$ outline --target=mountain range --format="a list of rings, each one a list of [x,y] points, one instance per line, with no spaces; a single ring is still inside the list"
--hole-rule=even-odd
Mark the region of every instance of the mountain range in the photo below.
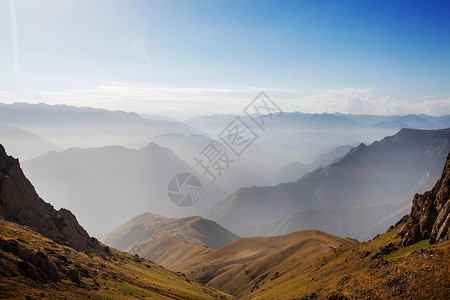
[[[65,209],[56,210],[38,196],[32,185],[23,174],[18,160],[6,154],[4,147],[0,146],[0,297],[11,299],[36,299],[40,298],[59,299],[83,299],[140,298],[144,297],[155,298],[186,299],[224,299],[231,298],[226,294],[188,279],[184,276],[169,271],[153,263],[140,258],[108,247],[101,244],[81,227],[72,213]]]
[[[99,147],[111,145],[128,145],[145,138],[151,138],[155,136],[173,132],[185,134],[197,134],[202,132],[190,126],[179,122],[160,119],[153,119],[142,117],[135,113],[116,111],[87,107],[77,107],[65,105],[32,104],[24,103],[4,104],[0,103],[0,124],[22,128],[55,144],[63,149],[71,147]]]
[[[23,163],[24,172],[33,182],[39,194],[55,206],[68,208],[80,217],[80,223],[91,232],[96,235],[109,231],[131,218],[146,211],[151,211],[173,217],[180,217],[206,214],[217,201],[226,196],[225,192],[218,186],[198,173],[173,153],[170,149],[164,148],[154,143],[150,143],[145,147],[138,150],[117,146],[84,149],[72,148],[58,153],[53,152],[28,161]],[[170,201],[167,192],[169,182],[176,175],[184,172],[192,173],[200,180],[202,187],[202,194],[198,202],[190,207],[178,207]]]
[[[0,293],[3,298],[92,298],[105,299],[113,297],[124,298],[227,299],[232,297],[254,299],[330,299],[369,298],[446,299],[450,291],[448,283],[450,210],[450,152],[447,150],[445,166],[438,181],[430,191],[414,196],[411,212],[382,234],[366,242],[336,236],[317,230],[307,230],[274,237],[239,238],[216,223],[199,217],[172,219],[149,213],[138,216],[105,237],[119,242],[123,248],[130,244],[129,252],[138,252],[148,258],[152,257],[176,272],[170,271],[136,255],[128,254],[101,244],[81,227],[72,213],[64,209],[56,210],[40,198],[21,170],[18,160],[7,155],[4,148],[0,146]],[[427,131],[420,133],[436,138],[442,131]],[[444,151],[437,138],[434,145],[435,154]],[[355,150],[338,163],[346,160]]]
[[[272,231],[281,234],[313,228],[306,226],[293,227],[283,223],[282,219],[292,216],[286,220],[292,225],[292,219],[302,214],[291,215],[303,211],[329,210],[316,213],[326,215],[328,227],[322,224],[322,229],[330,233],[359,238],[371,238],[361,233],[368,231],[372,233],[370,228],[402,207],[405,214],[409,207],[405,201],[410,195],[430,188],[439,176],[441,167],[450,148],[450,129],[440,130],[424,130],[402,129],[397,134],[375,142],[368,146],[361,144],[351,150],[347,155],[337,162],[307,174],[295,182],[282,184],[275,186],[243,188],[221,201],[211,211],[207,217],[241,236],[249,236],[255,234],[269,235]],[[357,220],[361,220],[363,224],[358,228],[350,225],[354,219],[350,218],[342,218],[337,216],[351,216],[352,208],[366,208],[359,210]],[[258,228],[273,223],[279,228],[287,228],[282,231],[272,228],[262,231]],[[371,216],[372,212],[378,216],[375,221]],[[309,216],[315,215],[310,211]],[[344,226],[348,230],[341,230]],[[330,213],[330,209],[336,211]]]
[[[351,149],[358,145],[340,145],[342,146],[335,147],[326,152],[321,154],[314,159],[311,163],[306,164],[296,161],[293,162],[287,165],[283,168],[276,174],[272,180],[273,184],[285,183],[295,181],[299,179],[304,175],[320,167],[326,166],[334,162],[340,158],[346,155]]]
[[[406,127],[420,129],[433,129],[446,128],[450,126],[450,115],[438,116],[432,116],[423,114],[417,115],[412,114],[403,116],[399,115],[384,116],[376,115],[360,115],[336,113],[319,113],[283,112],[282,116],[278,117],[274,117],[267,123],[269,128],[283,127],[300,129],[305,128],[323,129],[338,128],[389,128],[400,129]],[[186,120],[183,122],[198,128],[202,129],[210,127],[222,128],[232,121],[235,115],[223,115],[217,114],[215,115],[194,117]],[[249,121],[248,117],[243,117],[245,121]]]
[[[422,195],[415,194],[410,214],[405,216],[389,228],[387,232],[365,242],[341,238],[316,230],[309,230],[273,237],[263,237],[241,238],[219,248],[215,249],[185,240],[175,235],[162,235],[148,242],[145,252],[137,252],[148,258],[157,260],[168,268],[185,274],[189,278],[194,279],[226,292],[238,298],[251,299],[346,299],[357,298],[406,299],[421,299],[425,298],[446,299],[450,291],[448,284],[448,262],[450,258],[449,211],[450,171],[450,152],[447,152],[447,158],[440,178],[432,189]],[[130,221],[127,227],[131,229],[139,224],[145,224],[144,219],[162,218],[151,214],[145,214]],[[177,220],[178,227],[183,221]]]

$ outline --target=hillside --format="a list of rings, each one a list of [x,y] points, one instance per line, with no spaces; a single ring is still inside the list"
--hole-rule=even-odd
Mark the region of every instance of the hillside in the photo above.
[[[375,142],[368,146],[363,144],[354,148],[341,160],[328,166],[309,173],[297,181],[276,186],[243,188],[218,203],[210,212],[208,217],[228,229],[242,236],[249,236],[249,228],[275,222],[296,212],[311,210],[334,209],[341,207],[368,207],[382,204],[396,204],[412,193],[421,192],[425,188],[431,188],[432,184],[438,179],[447,154],[450,149],[450,130],[422,130],[402,129],[397,134]],[[386,216],[380,216],[380,220],[398,210],[394,205],[392,211],[387,211]],[[324,229],[329,230],[342,220],[336,218],[336,223]],[[361,230],[356,228],[354,232],[347,232],[353,237]],[[372,224],[366,223],[364,227],[369,228]],[[301,230],[310,228],[295,228]]]
[[[170,255],[165,256],[159,263],[173,270],[183,272],[189,277],[236,296],[243,296],[258,288],[264,279],[276,278],[295,267],[293,262],[305,262],[342,245],[347,245],[355,243],[354,241],[333,236],[317,230],[312,230],[293,233],[288,235],[264,238],[262,237],[242,238],[216,250],[190,245],[173,238],[165,241],[157,240],[157,245],[167,245],[176,246],[176,248],[169,247]],[[155,257],[162,254],[155,251],[147,257]],[[139,255],[145,255],[144,251]],[[158,249],[156,245],[153,249]]]
[[[108,249],[108,255],[103,258],[95,253],[87,254],[57,243],[23,226],[0,219],[0,298],[15,299],[134,299],[152,298],[165,299],[232,299],[228,295],[204,285],[197,283],[146,260],[114,249]]]
[[[260,237],[240,239],[224,247],[187,259],[183,259],[171,268],[185,272],[188,277],[195,278],[236,296],[248,299],[352,299],[356,298],[371,299],[447,299],[450,294],[450,243],[448,234],[450,227],[448,206],[450,202],[450,153],[448,153],[447,160],[441,176],[432,190],[415,196],[410,214],[402,218],[386,232],[367,242],[359,242],[338,238],[319,231],[303,231],[284,236],[264,238]],[[414,241],[410,237],[418,237]]]
[[[183,217],[193,215],[205,215],[216,202],[226,196],[225,192],[218,186],[199,174],[169,149],[161,147],[155,143],[151,143],[138,150],[117,146],[84,149],[78,148],[73,148],[57,153],[51,153],[23,163],[24,172],[34,184],[40,195],[55,206],[68,208],[81,217],[82,225],[90,232],[95,235],[102,234],[120,225],[133,217],[146,211],[151,211],[172,217]],[[174,205],[169,199],[167,193],[167,186],[172,177],[183,172],[195,174],[203,186],[202,196],[196,204],[190,207],[181,208]]]
[[[299,265],[295,269],[272,281],[268,281],[247,297],[254,299],[290,299],[294,298],[313,299],[337,299],[360,298],[393,299],[447,299],[450,294],[450,242],[448,236],[450,225],[449,221],[450,157],[449,151],[442,175],[431,191],[426,192],[422,195],[415,194],[410,214],[401,219],[384,234],[380,235],[369,241],[339,248],[319,257],[307,264]]]
[[[154,239],[163,236],[171,236],[190,244],[201,244],[213,249],[218,248],[230,243],[239,238],[239,237],[212,221],[199,217],[173,218],[169,218],[151,213],[145,213],[132,219],[115,229],[101,236],[99,240],[108,245],[132,253],[138,253],[145,250],[146,244],[154,245]]]
[[[55,210],[53,206],[45,202],[37,194],[33,186],[23,173],[17,159],[7,155],[5,149],[0,144],[0,214],[5,220],[34,228],[38,232],[56,242],[69,245],[71,247],[80,251],[93,252],[95,251],[104,254],[105,250],[95,238],[91,238],[85,230],[78,223],[75,217],[70,211],[63,208],[59,210]]]
[[[110,248],[101,244],[81,227],[72,213],[65,209],[56,210],[38,196],[33,187],[21,170],[18,160],[6,154],[4,148],[0,144],[0,298],[53,298],[94,298],[98,299],[156,297],[160,298],[183,299],[189,298],[208,299],[226,298],[226,295],[176,274],[143,259]]]
[[[245,297],[253,299],[403,299],[447,299],[450,292],[450,281],[448,275],[450,271],[450,242],[429,246],[428,240],[424,240],[410,246],[404,247],[399,246],[401,240],[397,233],[405,223],[400,223],[388,232],[370,241],[341,247],[305,263],[293,262],[292,270],[282,274],[277,278],[265,278],[256,290]]]
[[[410,214],[402,218],[384,234],[380,235],[369,241],[339,248],[317,258],[306,264],[297,264],[295,269],[271,281],[267,280],[261,284],[260,288],[246,297],[254,299],[291,299],[295,298],[310,299],[347,299],[351,298],[378,299],[448,299],[450,292],[450,243],[449,239],[450,225],[450,151],[441,176],[432,189],[421,195],[415,194]]]

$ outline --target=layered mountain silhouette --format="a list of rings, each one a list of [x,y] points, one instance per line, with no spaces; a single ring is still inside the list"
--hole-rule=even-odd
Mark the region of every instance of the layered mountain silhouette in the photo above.
[[[332,163],[344,156],[356,145],[342,145],[329,150],[315,158],[313,162],[306,164],[296,161],[292,162],[281,169],[274,177],[271,181],[275,184],[290,182],[297,180],[307,173],[312,171],[320,167],[323,167]]]
[[[413,199],[413,205],[410,214],[402,218],[384,234],[379,235],[370,241],[357,243],[335,249],[308,261],[291,261],[297,266],[290,272],[283,273],[279,271],[278,277],[262,276],[258,286],[253,288],[250,294],[246,294],[247,298],[276,299],[346,299],[359,298],[366,299],[370,298],[389,299],[447,299],[450,292],[450,288],[448,284],[448,264],[450,260],[449,217],[448,205],[449,201],[450,177],[449,169],[450,163],[450,152],[441,177],[432,189],[422,195],[416,194]]]
[[[35,299],[39,298],[60,299],[85,299],[136,298],[203,299],[231,299],[229,295],[192,281],[183,276],[167,270],[151,262],[102,245],[79,225],[74,215],[66,209],[56,210],[38,196],[32,185],[23,174],[17,159],[7,155],[2,145],[0,146],[0,297],[10,299]]]
[[[66,244],[80,251],[105,253],[105,250],[95,238],[91,238],[83,228],[78,223],[75,217],[69,210],[65,209],[55,210],[53,206],[43,201],[36,192],[33,186],[24,175],[17,159],[7,155],[2,145],[0,145],[0,216],[6,220],[12,222],[31,227],[39,233],[59,243]]]
[[[0,139],[4,147],[8,149],[9,153],[15,157],[19,157],[22,161],[23,160],[31,159],[49,152],[59,150],[59,147],[40,137],[28,131],[22,129],[18,127],[10,126],[0,125]]]
[[[432,190],[421,195],[416,195],[411,213],[400,220],[386,232],[366,242],[360,242],[350,239],[340,238],[318,230],[308,230],[275,237],[262,237],[242,238],[217,249],[212,249],[203,245],[191,243],[173,235],[163,235],[150,241],[140,255],[155,260],[172,270],[185,273],[189,279],[195,279],[240,298],[251,299],[255,298],[268,299],[331,299],[372,298],[390,299],[394,298],[415,299],[431,298],[436,299],[446,299],[450,291],[448,284],[448,263],[450,259],[450,245],[448,240],[449,218],[448,206],[450,183],[450,153],[449,153],[441,178]],[[162,218],[151,214],[138,216],[133,222],[135,226],[141,222],[140,218],[149,218],[153,221]]]
[[[430,188],[439,177],[442,165],[450,148],[450,130],[424,130],[402,129],[397,134],[375,142],[368,146],[362,144],[354,148],[341,160],[328,166],[309,173],[297,181],[276,186],[244,188],[218,203],[211,211],[208,216],[226,228],[242,236],[248,236],[255,232],[255,227],[278,222],[296,212],[329,209],[335,210],[336,216],[327,216],[335,221],[322,229],[337,234],[334,229],[342,227],[341,223],[347,223],[348,230],[338,233],[361,238],[360,233],[368,230],[402,207],[406,214],[404,205],[408,195]],[[337,217],[346,211],[352,211],[348,208],[366,208],[359,213],[368,213],[356,218],[364,223],[361,228],[351,227],[352,219]],[[285,227],[292,231],[314,229],[309,227]],[[372,220],[370,207],[374,207],[379,220]],[[285,231],[277,231],[272,228],[266,233],[275,232],[279,234],[290,233]],[[394,204],[391,208],[380,214],[376,212],[390,207],[385,205]]]
[[[436,117],[423,114],[419,115],[412,114],[403,116],[394,115],[390,116],[366,115],[359,115],[336,113],[331,113],[311,114],[299,112],[284,112],[282,117],[274,119],[268,126],[272,128],[280,127],[302,129],[307,128],[311,129],[350,128],[391,128],[400,129],[406,127],[421,129],[432,129],[445,128],[450,126],[450,115]],[[185,120],[185,123],[190,124],[198,128],[216,127],[218,128],[226,126],[235,117],[232,115],[213,115],[209,116],[201,116],[192,118]]]
[[[230,165],[229,169],[224,171],[221,176],[217,176],[217,183],[229,193],[233,192],[239,188],[245,186],[252,186],[256,185],[261,186],[267,185],[266,179],[264,175],[265,172],[261,172],[262,165],[261,160],[265,160],[274,156],[263,149],[254,144],[246,152],[243,157],[237,158],[224,144],[204,135],[197,134],[195,135],[169,134],[156,137],[152,140],[162,146],[173,150],[179,157],[192,166],[195,167],[197,164],[193,157],[201,157],[199,153],[211,143],[216,147],[228,155],[229,158],[234,161]],[[196,169],[201,172],[201,167]]]
[[[161,147],[155,143],[151,143],[144,148],[136,150],[118,146],[85,149],[73,148],[57,153],[51,153],[23,163],[26,174],[34,183],[38,192],[54,205],[67,207],[80,216],[80,222],[91,232],[97,235],[115,228],[127,220],[143,212],[151,210],[161,214],[173,217],[180,217],[205,214],[217,201],[226,195],[224,191],[208,179],[196,173],[194,169],[176,156],[171,150]],[[186,172],[193,174],[202,182],[202,196],[194,206],[179,208],[168,199],[167,189],[170,181],[175,175]]]
[[[262,279],[276,278],[282,274],[296,269],[292,262],[310,260],[340,246],[354,244],[354,240],[341,238],[316,230],[298,232],[276,237],[265,238],[259,237],[237,239],[238,237],[219,226],[214,222],[196,217],[181,219],[168,219],[154,214],[146,213],[131,220],[115,230],[101,237],[102,241],[112,246],[116,245],[125,249],[129,252],[140,256],[162,265],[172,270],[185,273],[189,277],[236,296],[243,296],[252,292]]]
[[[216,249],[232,242],[240,237],[230,232],[214,222],[200,217],[172,218],[167,218],[163,216],[147,212],[132,219],[115,229],[101,236],[100,240],[104,243],[118,249],[133,253],[141,253],[147,251],[146,246],[154,246],[154,241],[161,237],[172,237],[190,244],[204,245],[209,248]],[[171,251],[170,247],[165,247],[164,251]]]
[[[151,119],[142,117],[135,113],[116,111],[86,107],[76,107],[65,105],[32,104],[26,103],[0,104],[0,124],[18,127],[31,132],[63,148],[76,147],[100,147],[108,145],[127,145],[145,138],[151,138],[155,136],[173,132],[185,134],[196,134],[200,132],[188,125],[178,122],[159,119]]]

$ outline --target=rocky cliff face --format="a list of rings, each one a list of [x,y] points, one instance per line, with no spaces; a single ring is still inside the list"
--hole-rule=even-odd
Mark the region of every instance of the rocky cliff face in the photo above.
[[[79,251],[91,252],[96,251],[102,254],[106,254],[105,250],[95,238],[91,238],[85,230],[78,223],[74,215],[69,211],[65,209],[55,210],[53,206],[42,200],[37,194],[33,186],[23,173],[20,167],[18,160],[6,154],[4,147],[0,144],[0,216],[9,221],[27,226],[56,242],[70,246]]]
[[[430,239],[430,243],[433,244],[450,240],[450,200],[450,152],[449,152],[442,175],[432,190],[421,195],[417,194],[414,197],[411,212],[407,218],[407,224],[401,229],[400,234],[404,238],[403,245],[409,245],[424,239]]]

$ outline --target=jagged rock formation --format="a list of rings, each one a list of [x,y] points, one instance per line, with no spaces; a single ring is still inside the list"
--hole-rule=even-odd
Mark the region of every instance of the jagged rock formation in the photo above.
[[[68,210],[65,209],[55,210],[53,206],[41,199],[37,194],[33,186],[23,173],[18,160],[6,154],[4,147],[0,144],[0,216],[9,221],[30,227],[37,232],[59,243],[68,245],[79,251],[91,252],[98,251],[101,255],[106,253],[103,247],[95,238],[91,238],[85,230],[78,223],[75,216]]]
[[[403,245],[410,245],[424,239],[430,239],[430,243],[433,244],[450,240],[450,200],[450,151],[449,153],[441,177],[431,191],[427,191],[422,195],[417,194],[414,196],[412,208],[407,220],[407,224],[401,229],[400,234],[404,238]]]

